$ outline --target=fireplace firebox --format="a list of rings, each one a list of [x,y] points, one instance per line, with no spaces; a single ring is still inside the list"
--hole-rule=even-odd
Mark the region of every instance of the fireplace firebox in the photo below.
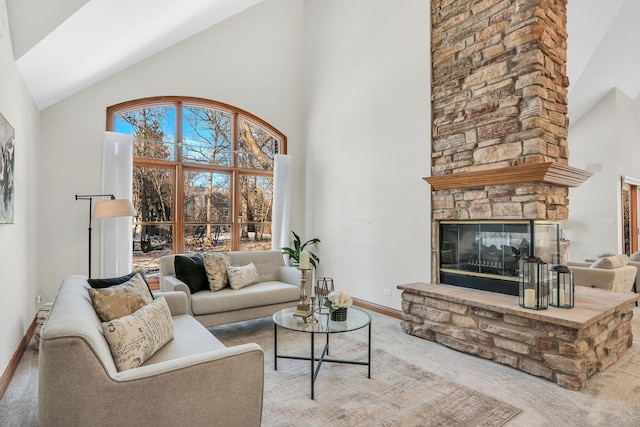
[[[439,221],[439,278],[441,283],[466,287],[513,295],[518,295],[518,287],[520,259],[532,256],[538,257],[551,265],[558,264],[560,259],[560,227],[558,222],[545,220],[506,220],[502,221],[488,220],[445,221]]]

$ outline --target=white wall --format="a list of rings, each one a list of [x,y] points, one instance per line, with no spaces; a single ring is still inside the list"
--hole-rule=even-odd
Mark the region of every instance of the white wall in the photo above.
[[[14,63],[10,35],[8,30],[5,0],[0,0],[0,113],[5,117],[15,130],[15,197],[14,224],[0,224],[0,323],[1,327],[0,340],[0,376],[5,370],[10,360],[34,318],[36,306],[38,259],[37,253],[38,237],[38,191],[37,186],[38,164],[38,111]]]
[[[565,226],[565,233],[570,240],[570,259],[578,261],[594,257],[601,252],[622,253],[623,247],[621,218],[621,176],[640,178],[640,144],[640,128],[638,124],[638,109],[635,103],[618,89],[614,89],[578,121],[570,126],[568,136],[570,152],[570,165],[591,171],[595,174],[579,187],[570,189],[569,218]]]
[[[400,2],[352,0],[328,1],[267,0],[224,22],[150,58],[41,112],[43,162],[40,180],[42,204],[55,207],[42,214],[40,281],[47,293],[54,296],[64,275],[86,272],[88,205],[74,200],[74,194],[95,193],[100,187],[101,149],[106,107],[127,100],[158,95],[184,95],[214,99],[248,110],[274,125],[288,136],[288,151],[294,158],[292,228],[301,232],[306,239],[318,236],[323,243],[316,249],[322,260],[318,274],[334,277],[336,284],[361,299],[399,309],[400,297],[396,284],[429,279],[430,248],[429,187],[422,179],[430,171],[429,52],[429,3],[425,0],[404,0]],[[94,223],[93,271],[98,271],[100,223]],[[392,289],[392,297],[384,296],[383,289]]]
[[[55,295],[62,280],[67,274],[87,274],[88,202],[74,200],[74,194],[90,194],[99,192],[101,185],[102,134],[105,129],[106,108],[111,105],[138,98],[166,95],[193,96],[216,100],[244,109],[271,123],[288,137],[288,153],[293,156],[295,184],[293,188],[294,210],[292,217],[292,226],[300,228],[304,220],[302,214],[303,170],[302,107],[300,95],[302,90],[302,23],[303,3],[296,0],[267,0],[237,15],[42,111],[42,165],[39,185],[41,204],[49,207],[40,217],[41,229],[39,251],[41,258],[39,273],[41,285],[50,294]],[[98,271],[100,224],[97,220],[93,225],[93,271]]]
[[[430,281],[430,187],[422,178],[430,174],[430,131],[429,2],[425,0],[386,1],[382,0],[307,0],[305,4],[306,141],[307,145],[306,228],[300,231],[305,238],[318,237],[323,242],[316,248],[321,261],[317,276],[333,277],[337,288],[345,290],[357,298],[400,310],[401,300],[397,285],[417,281]],[[384,294],[385,288],[392,291],[391,297]]]

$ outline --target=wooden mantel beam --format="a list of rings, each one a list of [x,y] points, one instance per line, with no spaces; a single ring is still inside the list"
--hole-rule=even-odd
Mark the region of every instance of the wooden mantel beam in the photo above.
[[[427,177],[423,178],[432,186],[433,190],[444,190],[487,186],[492,185],[501,185],[525,183],[541,183],[572,187],[577,187],[589,178],[594,173],[566,165],[555,163],[540,163],[477,171],[456,173]]]

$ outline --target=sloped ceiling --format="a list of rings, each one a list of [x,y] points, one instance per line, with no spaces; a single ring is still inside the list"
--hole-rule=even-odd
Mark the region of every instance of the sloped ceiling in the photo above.
[[[261,0],[56,0],[7,0],[7,8],[16,64],[39,109],[43,109],[93,84],[262,1]]]
[[[640,0],[568,0],[568,32],[567,73],[570,81],[569,94],[569,114],[570,124],[575,122],[587,112],[614,88],[618,88],[629,97],[635,100],[640,92],[640,52],[637,48],[640,43]]]
[[[20,0],[6,0],[16,63],[39,108],[43,109],[171,45],[189,37],[263,0]],[[574,123],[612,89],[616,87],[635,100],[640,90],[640,79],[636,75],[640,67],[640,54],[636,48],[640,43],[640,0],[568,0],[568,33],[569,119]]]

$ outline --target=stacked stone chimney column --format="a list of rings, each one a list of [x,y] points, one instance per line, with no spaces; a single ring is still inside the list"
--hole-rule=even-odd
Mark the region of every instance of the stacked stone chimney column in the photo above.
[[[506,168],[514,166],[547,163],[568,164],[567,131],[568,127],[567,106],[566,45],[566,0],[431,0],[432,33],[432,176]],[[566,219],[568,215],[568,187],[542,183],[503,184],[432,191],[433,220],[450,219]]]

